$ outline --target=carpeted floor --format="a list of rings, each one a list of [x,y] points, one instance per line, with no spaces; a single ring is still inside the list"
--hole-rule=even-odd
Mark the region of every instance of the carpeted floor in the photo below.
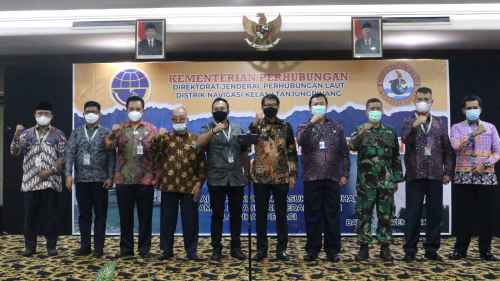
[[[269,258],[262,262],[252,262],[252,280],[402,280],[500,280],[500,262],[484,262],[478,258],[477,239],[474,239],[467,259],[460,261],[451,261],[446,258],[444,262],[428,262],[423,257],[423,251],[419,251],[416,262],[408,263],[402,261],[403,254],[402,250],[403,238],[398,237],[393,248],[396,261],[384,263],[378,259],[378,245],[371,249],[371,257],[369,261],[360,263],[353,261],[358,248],[353,237],[343,237],[343,250],[340,254],[342,261],[336,265],[326,260],[326,255],[322,251],[319,261],[305,263],[302,259],[305,237],[290,237],[288,253],[292,256],[289,262],[276,261],[274,250],[269,252]],[[118,251],[119,237],[108,237],[106,241],[105,258],[97,259],[90,256],[74,257],[72,252],[79,247],[79,236],[65,236],[60,238],[58,246],[59,255],[55,257],[48,257],[45,248],[45,241],[43,237],[39,238],[38,253],[28,259],[21,256],[24,246],[23,236],[17,235],[0,236],[0,280],[92,280],[99,269],[105,264],[114,260],[114,254]],[[248,260],[242,262],[230,257],[227,247],[223,251],[224,257],[221,261],[212,261],[208,258],[211,253],[210,238],[200,238],[198,252],[200,261],[191,261],[187,259],[183,250],[182,238],[178,237],[175,244],[175,257],[167,261],[159,261],[155,258],[143,259],[137,256],[116,260],[116,268],[114,280],[148,280],[148,273],[155,280],[248,280]],[[441,256],[446,257],[452,250],[453,238],[442,239]],[[500,239],[494,238],[492,254],[500,256]],[[159,254],[159,237],[154,237],[152,253]],[[270,250],[275,246],[275,239],[270,240]],[[224,244],[229,246],[229,238],[224,238]],[[245,238],[242,245],[247,245]]]

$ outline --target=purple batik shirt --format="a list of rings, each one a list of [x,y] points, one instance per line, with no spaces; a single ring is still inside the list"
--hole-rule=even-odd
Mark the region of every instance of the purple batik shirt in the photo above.
[[[433,121],[430,130],[426,134],[430,121],[430,116],[424,125],[425,133],[421,127],[413,128],[413,124],[417,118],[414,114],[403,121],[401,132],[401,139],[405,146],[405,154],[404,159],[406,169],[405,180],[410,181],[420,179],[429,179],[442,181],[444,176],[448,176],[453,177],[455,162],[455,154],[450,142],[446,124],[436,116],[432,116]],[[431,156],[425,156],[425,146],[431,147]]]
[[[350,156],[343,128],[339,123],[326,117],[324,124],[316,123],[311,126],[310,119],[300,124],[297,129],[296,134],[297,143],[301,146],[302,150],[301,160],[302,166],[302,181],[310,181],[328,179],[337,182],[343,177],[349,178],[350,164]],[[325,145],[325,149],[320,149],[319,142],[324,141]]]

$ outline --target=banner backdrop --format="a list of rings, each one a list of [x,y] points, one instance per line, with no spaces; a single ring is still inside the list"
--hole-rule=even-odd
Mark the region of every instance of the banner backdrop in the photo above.
[[[449,93],[447,60],[410,60],[396,61],[379,60],[375,61],[284,61],[262,62],[214,62],[79,64],[74,65],[74,127],[84,126],[83,114],[85,101],[95,100],[102,105],[100,124],[109,128],[128,119],[124,106],[126,99],[132,95],[138,95],[146,101],[146,108],[143,120],[151,123],[159,129],[163,127],[171,131],[171,111],[182,105],[188,112],[188,130],[198,133],[202,125],[213,121],[211,113],[211,104],[216,97],[226,98],[230,106],[229,121],[241,125],[245,130],[254,119],[256,113],[261,111],[261,98],[268,93],[276,94],[280,99],[279,117],[289,122],[295,130],[300,123],[311,118],[308,103],[311,95],[322,91],[328,98],[327,117],[337,120],[344,128],[348,143],[354,127],[366,123],[365,104],[368,99],[375,97],[383,100],[384,112],[382,122],[395,128],[399,136],[403,120],[415,112],[415,107],[412,101],[418,88],[424,86],[433,89],[432,114],[440,118],[449,126]],[[341,219],[342,235],[352,235],[357,221],[354,208],[356,197],[355,181],[357,153],[350,152],[351,167],[348,185],[341,190]],[[299,149],[299,174],[296,187],[288,194],[288,230],[291,235],[305,235],[302,175],[300,161],[300,146]],[[199,207],[200,235],[210,235],[211,210],[208,190],[205,184],[202,190]],[[399,189],[395,195],[396,214],[392,222],[395,234],[403,234],[405,207],[405,183],[399,183]],[[120,234],[120,223],[114,188],[109,193],[109,206],[107,224],[107,234]],[[442,234],[451,234],[451,185],[444,185]],[[159,234],[160,192],[156,190],[153,217],[153,234]],[[73,195],[73,233],[79,235],[77,202]],[[271,235],[275,233],[274,207],[271,201],[268,219],[268,231]],[[243,219],[247,220],[247,189],[245,189],[245,201]],[[228,212],[224,221],[224,233],[229,234]],[[251,212],[252,228],[255,233],[255,213]],[[400,142],[401,159],[404,154],[404,145]],[[182,233],[179,219],[176,233]],[[251,207],[254,211],[253,197],[250,193]],[[422,219],[422,233],[425,229],[425,219]],[[245,222],[242,228],[243,234],[247,231]],[[138,225],[136,216],[135,229],[137,233]],[[376,225],[376,214],[372,224]]]

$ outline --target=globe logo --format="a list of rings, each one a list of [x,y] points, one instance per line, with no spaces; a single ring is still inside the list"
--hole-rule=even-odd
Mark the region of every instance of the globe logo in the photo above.
[[[383,99],[393,105],[399,106],[408,104],[413,100],[420,85],[420,78],[417,72],[410,65],[403,63],[395,63],[388,66],[381,71],[377,80],[378,91]]]
[[[118,70],[112,77],[109,86],[109,90],[111,97],[116,104],[122,106],[124,109],[126,106],[126,101],[129,97],[134,96],[140,96],[145,102],[148,99],[151,91],[151,83],[149,78],[146,73],[142,70],[138,68],[134,67],[129,67]]]

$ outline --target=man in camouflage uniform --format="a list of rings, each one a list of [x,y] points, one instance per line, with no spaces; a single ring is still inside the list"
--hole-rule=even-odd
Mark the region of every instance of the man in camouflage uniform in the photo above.
[[[352,133],[349,148],[353,151],[358,151],[357,165],[358,163],[356,187],[357,191],[356,212],[358,219],[358,223],[355,230],[357,234],[357,242],[360,246],[359,254],[355,257],[356,262],[369,259],[368,245],[372,243],[371,228],[373,209],[377,203],[377,210],[378,224],[376,232],[376,236],[381,247],[380,258],[386,261],[394,260],[389,249],[389,245],[393,240],[392,229],[390,222],[395,211],[394,194],[397,190],[397,182],[403,182],[402,165],[400,157],[398,138],[395,129],[380,122],[382,115],[382,102],[378,99],[372,98],[366,104],[366,110],[369,120],[366,124],[356,127]]]

